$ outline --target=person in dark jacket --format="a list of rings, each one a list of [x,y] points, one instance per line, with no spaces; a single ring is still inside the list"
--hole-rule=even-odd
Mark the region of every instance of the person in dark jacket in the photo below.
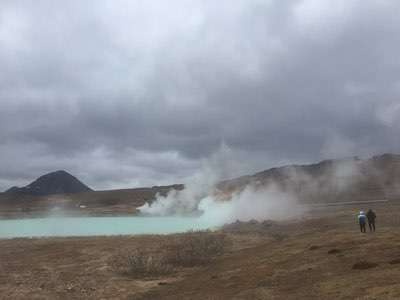
[[[370,209],[369,209],[366,215],[367,217],[369,228],[371,233],[372,230],[373,231],[375,232],[375,224],[376,214]]]
[[[366,218],[367,220],[365,213],[362,211],[361,210],[358,216],[358,219],[360,227],[360,231],[363,233],[367,232],[366,231]]]

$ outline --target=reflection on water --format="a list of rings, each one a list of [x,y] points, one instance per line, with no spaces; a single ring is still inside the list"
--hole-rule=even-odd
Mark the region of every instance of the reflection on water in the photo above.
[[[28,237],[65,236],[86,236],[109,235],[125,235],[148,234],[163,234],[184,232],[190,230],[196,230],[207,229],[210,224],[203,219],[190,217],[65,217],[57,218],[53,217],[51,218],[19,219],[9,220],[0,220],[0,238]]]

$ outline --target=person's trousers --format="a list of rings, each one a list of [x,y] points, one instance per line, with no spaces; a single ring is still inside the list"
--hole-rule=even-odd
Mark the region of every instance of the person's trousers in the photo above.
[[[366,224],[364,223],[360,223],[360,231],[364,233],[366,232]]]
[[[375,231],[375,221],[370,221],[372,222],[368,222],[369,227],[370,231]]]

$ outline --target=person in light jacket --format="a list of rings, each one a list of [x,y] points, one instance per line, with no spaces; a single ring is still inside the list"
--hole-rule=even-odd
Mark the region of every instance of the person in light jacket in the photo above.
[[[364,212],[365,211],[360,211],[359,215],[358,216],[358,220],[360,227],[360,231],[363,233],[367,232],[366,231],[366,222],[367,218]]]

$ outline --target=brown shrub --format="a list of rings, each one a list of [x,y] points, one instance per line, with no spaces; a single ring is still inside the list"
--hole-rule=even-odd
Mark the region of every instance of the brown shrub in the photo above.
[[[391,264],[400,264],[400,258],[395,259],[388,262]]]
[[[376,263],[374,263],[366,261],[362,261],[355,263],[352,268],[355,269],[362,270],[376,267],[379,265]]]
[[[190,267],[207,264],[217,256],[223,253],[226,242],[225,235],[223,234],[205,231],[203,232],[190,232],[173,236],[169,236],[166,242],[161,244],[158,249],[153,249],[153,251],[142,249],[135,249],[127,251],[112,258],[109,263],[112,269],[117,272],[132,277],[140,278],[155,277],[172,273],[175,267]]]
[[[127,276],[140,278],[147,277],[155,277],[172,273],[174,271],[172,266],[167,262],[164,253],[154,253],[146,252],[142,250],[135,249],[129,252],[130,253],[121,254],[113,258],[111,265],[114,270]]]
[[[331,249],[326,253],[331,254],[336,254],[341,253],[341,250],[334,248],[332,249]]]
[[[272,238],[273,238],[277,241],[282,241],[288,238],[288,235],[286,234],[281,233],[277,232],[273,232],[270,234]]]
[[[187,233],[176,236],[174,241],[167,247],[168,251],[168,260],[172,265],[179,266],[190,267],[198,265],[202,265],[208,263],[217,256],[223,254],[226,242],[225,234],[206,232],[189,232]]]

